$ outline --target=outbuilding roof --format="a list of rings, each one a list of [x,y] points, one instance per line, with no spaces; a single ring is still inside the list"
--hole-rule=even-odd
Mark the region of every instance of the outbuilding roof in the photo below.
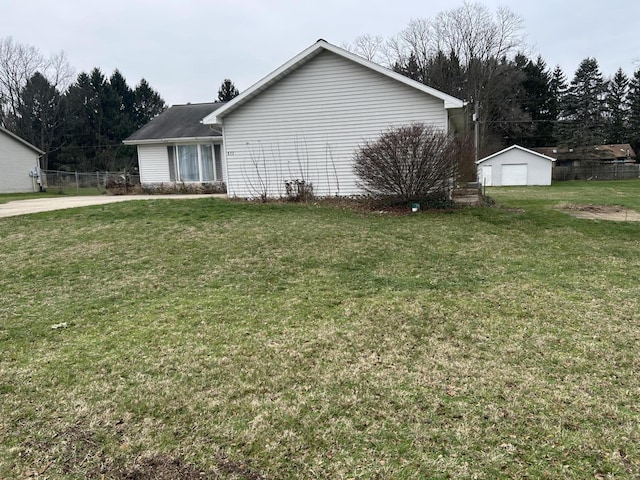
[[[148,143],[155,141],[179,140],[218,137],[222,137],[221,129],[213,126],[203,124],[202,119],[224,105],[225,101],[212,103],[204,103],[180,105],[174,105],[153,119],[122,142],[128,144]]]
[[[405,76],[334,45],[321,39],[300,53],[230,101],[223,107],[204,118],[202,123],[209,124],[222,124],[222,118],[253,98],[281,79],[297,69],[322,52],[328,51],[372,70],[439,99],[443,101],[445,109],[464,108],[465,102],[457,98],[413,80]]]
[[[552,162],[556,162],[556,159],[538,152],[522,147],[518,145],[513,145],[493,154],[483,158],[477,161],[476,164],[479,164],[497,156],[501,155],[509,151],[516,149],[527,153],[547,160]]]

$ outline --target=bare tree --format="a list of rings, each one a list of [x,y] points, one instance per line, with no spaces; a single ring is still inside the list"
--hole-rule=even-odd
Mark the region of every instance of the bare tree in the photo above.
[[[384,42],[383,37],[377,35],[373,36],[369,34],[356,37],[353,43],[343,43],[342,47],[347,50],[368,60],[378,63],[382,60],[382,49]]]
[[[406,28],[396,35],[388,39],[385,44],[383,49],[386,55],[388,66],[393,67],[397,65],[407,65],[410,61],[414,61],[423,79],[430,58],[434,56],[437,51],[437,47],[434,43],[435,36],[433,22],[429,19],[417,18],[411,20]]]
[[[523,19],[505,7],[498,8],[494,16],[483,4],[465,2],[461,7],[440,13],[434,23],[435,42],[439,50],[454,53],[462,63],[472,69],[469,79],[476,90],[489,83],[495,71],[492,60],[499,61],[505,57],[513,57],[523,46],[524,37],[520,34],[523,27]]]
[[[47,61],[46,66],[43,73],[50,83],[61,92],[65,92],[74,80],[75,71],[71,66],[64,51],[60,51],[59,53],[51,55]]]
[[[22,87],[26,84],[27,80],[37,71],[45,68],[46,62],[41,53],[34,47],[20,44],[13,41],[11,37],[0,39],[0,120],[3,124],[9,116],[17,117],[20,106],[20,95]]]
[[[462,6],[442,12],[433,18],[413,18],[404,30],[380,43],[379,37],[361,36],[349,49],[369,58],[374,50],[377,62],[423,83],[432,84],[436,78],[446,79],[445,84],[436,86],[452,95],[461,96],[471,104],[478,121],[480,139],[484,138],[493,107],[504,92],[505,85],[514,67],[511,61],[517,53],[524,51],[523,19],[504,6],[492,12],[483,4],[475,2],[465,2]],[[463,77],[457,80],[446,77],[452,73],[434,71],[443,68],[449,68]]]
[[[405,201],[409,201],[435,195],[446,194],[452,180],[454,180],[459,159],[458,150],[460,144],[442,130],[431,125],[413,124],[393,129],[383,133],[375,142],[366,142],[355,155],[354,171],[359,178],[364,189],[371,195],[396,197]]]
[[[22,104],[21,94],[24,87],[29,79],[37,72],[43,74],[52,85],[60,91],[66,90],[73,77],[73,71],[68,62],[66,56],[63,52],[46,57],[35,47],[16,42],[10,37],[0,39],[0,124],[5,124],[9,121],[14,121],[19,117]]]

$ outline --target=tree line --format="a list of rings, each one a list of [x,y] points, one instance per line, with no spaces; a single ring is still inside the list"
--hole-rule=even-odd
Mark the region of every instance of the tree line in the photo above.
[[[595,58],[583,59],[570,82],[559,65],[551,69],[540,55],[531,59],[525,52],[522,18],[504,6],[492,12],[482,4],[465,2],[461,7],[441,12],[433,18],[413,19],[403,31],[386,39],[379,36],[365,35],[343,45],[346,49],[413,79],[468,102],[466,116],[470,129],[474,118],[478,121],[480,155],[486,155],[513,144],[529,147],[554,146],[577,148],[609,143],[631,143],[636,150],[640,147],[640,67],[629,78],[621,68],[609,79],[605,78]]]
[[[477,125],[479,133],[479,155],[490,154],[506,146],[517,144],[527,147],[554,146],[576,148],[608,143],[630,143],[636,150],[640,149],[640,67],[629,77],[621,68],[610,78],[605,78],[595,58],[583,59],[570,82],[560,66],[550,68],[541,56],[531,57],[525,53],[523,19],[504,6],[493,12],[480,3],[465,2],[461,7],[441,12],[434,17],[413,19],[404,30],[386,39],[379,36],[363,35],[343,47],[415,80],[467,101],[465,116],[469,132]],[[75,77],[63,52],[46,57],[37,48],[16,43],[10,38],[0,39],[0,124],[46,152],[42,164],[44,168],[82,171],[132,169],[135,165],[135,149],[120,142],[166,108],[164,100],[143,78],[133,89],[117,69],[107,78],[98,67]],[[218,92],[218,101],[228,101],[239,93],[231,81],[225,78]]]
[[[9,37],[0,40],[0,124],[47,153],[41,159],[41,168],[74,171],[84,171],[133,169],[136,165],[135,147],[122,145],[123,140],[165,109],[166,105],[161,96],[142,78],[134,88],[130,87],[121,73],[117,69],[107,78],[97,66],[88,73],[82,72],[74,78],[73,71],[63,53],[47,57],[34,47],[20,44]]]

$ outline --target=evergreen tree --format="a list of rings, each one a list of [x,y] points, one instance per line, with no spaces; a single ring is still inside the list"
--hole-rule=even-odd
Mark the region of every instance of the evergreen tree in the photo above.
[[[121,168],[130,169],[135,166],[133,160],[136,156],[136,147],[120,143],[136,130],[134,110],[135,96],[134,91],[130,88],[122,74],[116,69],[109,79],[109,84],[116,97],[117,103],[117,108],[113,113],[115,117],[111,120],[112,130],[112,141],[118,145],[115,149],[114,160],[117,165]]]
[[[159,93],[154,90],[143,77],[134,90],[134,104],[133,108],[134,114],[134,125],[136,129],[140,128],[161,113],[167,108],[165,102],[162,98]]]
[[[230,79],[224,79],[218,91],[218,102],[224,102],[229,101],[239,95],[239,91],[238,90]]]
[[[582,61],[577,70],[567,93],[563,112],[567,128],[563,131],[560,140],[561,144],[574,148],[591,146],[601,144],[605,141],[607,123],[605,118],[607,85],[599,69],[598,63],[595,58],[587,58]]]
[[[495,72],[496,77],[493,81],[493,88],[484,95],[485,100],[483,104],[485,109],[486,121],[484,130],[485,144],[485,150],[496,151],[513,144],[529,144],[528,138],[532,135],[531,113],[524,111],[522,107],[523,99],[526,95],[523,84],[526,78],[523,69],[528,60],[524,55],[517,55],[512,62],[504,58],[500,61],[493,60],[497,65],[489,67]]]
[[[614,144],[629,142],[628,135],[627,121],[628,113],[628,100],[627,98],[629,86],[629,79],[620,67],[610,82],[609,82],[606,100],[608,108],[608,132],[606,142]]]
[[[64,146],[58,158],[58,168],[83,171],[132,169],[135,165],[135,149],[121,144],[123,140],[166,108],[164,102],[158,93],[154,91],[144,78],[133,91],[117,69],[108,80],[97,67],[88,74],[83,72],[69,88],[64,98],[65,125],[64,134]]]
[[[552,110],[553,98],[550,87],[551,81],[551,76],[542,57],[538,56],[536,62],[528,60],[522,69],[525,78],[522,83],[523,97],[521,104],[522,109],[531,119],[531,125],[520,144],[527,147],[537,147],[549,145],[554,142],[553,131],[556,119]]]
[[[629,86],[628,98],[629,106],[628,118],[629,138],[631,145],[637,154],[640,149],[640,68],[635,71],[633,76],[630,81]]]
[[[416,58],[415,54],[412,52],[406,60],[406,61],[399,60],[394,64],[393,69],[394,71],[403,75],[411,79],[421,83],[425,84],[426,74],[427,76],[425,69],[420,67]]]
[[[89,75],[85,72],[81,72],[74,83],[70,86],[63,100],[64,130],[61,153],[56,157],[56,163],[49,168],[65,170],[77,170],[86,171],[91,170],[88,165],[86,152],[84,147],[94,145],[93,138],[92,125],[95,107],[95,98]]]
[[[16,121],[17,129],[15,133],[47,153],[42,157],[41,164],[42,168],[46,170],[48,166],[49,157],[54,144],[60,141],[59,137],[61,132],[61,96],[57,89],[40,73],[36,72],[32,77],[28,79],[20,94],[21,100]]]
[[[424,73],[424,83],[432,87],[456,97],[460,97],[464,95],[464,70],[456,54],[452,51],[447,55],[439,49],[436,55],[429,60],[426,65],[426,70]]]
[[[549,86],[550,99],[549,110],[549,116],[555,123],[553,131],[553,139],[548,145],[557,145],[560,137],[564,135],[563,131],[565,118],[563,108],[566,103],[566,96],[568,92],[568,86],[566,77],[560,66],[556,66],[550,77]]]
[[[109,80],[110,87],[115,94],[118,102],[116,113],[117,118],[112,122],[114,131],[114,137],[123,139],[130,135],[135,129],[134,114],[133,116],[135,97],[133,90],[130,88],[122,74],[116,69],[111,76]]]

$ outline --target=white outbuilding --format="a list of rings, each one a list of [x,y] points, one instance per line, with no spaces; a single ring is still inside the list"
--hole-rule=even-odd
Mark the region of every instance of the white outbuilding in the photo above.
[[[555,159],[520,146],[514,145],[477,161],[478,178],[483,186],[520,186],[551,185],[553,164]]]

